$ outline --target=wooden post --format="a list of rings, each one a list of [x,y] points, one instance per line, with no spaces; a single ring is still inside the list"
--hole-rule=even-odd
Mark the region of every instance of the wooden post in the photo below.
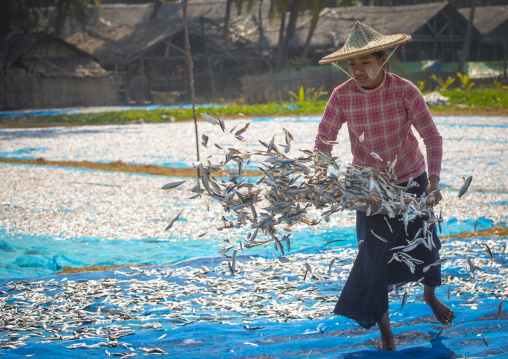
[[[507,68],[508,50],[508,40],[505,38],[503,42],[503,66],[504,70],[503,71],[504,77],[506,80],[507,76]]]
[[[140,62],[140,81],[141,99],[141,104],[143,107],[145,103],[145,99],[144,80],[144,62],[143,57],[141,57]]]
[[[465,37],[462,49],[462,52],[459,61],[459,66],[458,70],[461,74],[465,74],[465,64],[469,57],[470,45],[472,34],[472,30],[474,18],[476,0],[471,0],[471,7],[468,20]]]
[[[213,96],[216,96],[216,92],[212,64],[209,51],[209,44],[204,27],[204,19],[202,16],[200,19],[201,28],[202,32],[203,40],[205,43],[205,55],[207,59],[207,64],[210,81],[211,89]],[[225,29],[224,33],[227,37],[226,32],[227,34],[227,29]]]
[[[186,49],[188,69],[189,75],[189,84],[191,95],[192,107],[194,123],[195,130],[196,152],[198,162],[200,161],[199,150],[198,130],[196,114],[195,107],[195,96],[194,85],[193,66],[193,62],[191,54],[191,49],[188,35],[187,14],[187,0],[182,1],[183,10],[184,32],[185,49]],[[199,177],[199,169],[197,169],[197,173]]]

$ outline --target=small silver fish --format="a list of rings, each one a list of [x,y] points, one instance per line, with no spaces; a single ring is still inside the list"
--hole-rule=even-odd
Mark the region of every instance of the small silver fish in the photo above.
[[[401,311],[404,306],[407,300],[408,296],[407,291],[405,291],[404,294],[402,301],[401,307]]]
[[[459,198],[466,193],[472,181],[473,177],[474,176],[470,176],[466,178],[464,178],[464,183],[460,189],[458,195]]]
[[[385,215],[384,218],[386,222],[391,233],[393,233],[392,227],[391,226],[389,222],[388,221],[387,217]]]
[[[282,263],[288,263],[292,261],[287,258],[287,257],[283,256],[277,257],[277,259]]]
[[[327,145],[335,145],[339,143],[336,141],[329,141],[322,138],[320,138],[321,142],[322,142]]]
[[[492,262],[493,260],[493,256],[492,252],[490,248],[487,244],[482,244],[484,245],[487,252],[491,260]]]
[[[184,180],[182,181],[172,182],[164,185],[164,186],[161,187],[161,189],[166,190],[172,189],[177,187],[181,185],[187,181]]]
[[[173,225],[176,220],[178,220],[179,217],[183,211],[182,209],[175,218],[173,218],[165,229],[165,230],[169,230]]]
[[[335,261],[335,258],[333,258],[329,265],[328,270],[328,276],[331,272],[332,268]]]
[[[201,117],[207,122],[211,123],[213,125],[218,125],[219,123],[218,121],[211,116],[205,113],[201,113]]]
[[[387,240],[380,236],[374,233],[372,229],[371,228],[371,233],[376,237],[382,241],[386,243],[387,243]]]
[[[206,149],[207,147],[207,145],[209,138],[206,134],[202,134],[202,140],[203,140],[202,144]]]
[[[227,131],[226,130],[225,124],[223,120],[218,116],[218,122],[223,132]]]
[[[377,153],[373,152],[372,151],[371,156],[383,162],[382,158],[377,154]]]
[[[423,268],[423,273],[427,272],[430,268],[430,267],[438,265],[450,259],[451,258],[441,258],[435,262]]]
[[[252,326],[244,325],[244,328],[247,330],[255,330],[262,329],[265,327],[261,326]],[[246,342],[245,344],[247,344]]]
[[[362,132],[362,133],[359,137],[359,141],[362,142],[364,141],[365,135],[364,137],[364,132]]]
[[[469,264],[469,268],[471,272],[472,273],[473,273],[477,270],[481,270],[481,268],[477,266],[474,265],[470,257],[468,257],[467,260],[468,266]]]

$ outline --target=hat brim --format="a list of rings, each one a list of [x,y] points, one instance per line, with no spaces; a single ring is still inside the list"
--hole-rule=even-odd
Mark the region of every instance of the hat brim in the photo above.
[[[337,51],[322,58],[319,62],[321,65],[348,59],[362,55],[376,52],[388,49],[411,41],[412,39],[410,35],[404,34],[398,34],[394,35],[385,35],[381,38],[370,42],[366,45],[358,49],[348,48],[343,47]]]

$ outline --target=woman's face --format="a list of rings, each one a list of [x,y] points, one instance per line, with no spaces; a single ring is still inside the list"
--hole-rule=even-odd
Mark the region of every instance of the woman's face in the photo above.
[[[383,76],[383,71],[380,70],[381,65],[386,59],[387,55],[383,54],[380,58],[372,54],[368,54],[348,59],[348,64],[350,72],[356,82],[363,88],[368,89],[372,89],[378,86],[382,82]]]

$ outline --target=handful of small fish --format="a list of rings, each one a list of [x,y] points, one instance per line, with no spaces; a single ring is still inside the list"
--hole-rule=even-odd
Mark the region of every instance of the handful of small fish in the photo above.
[[[294,139],[288,130],[284,129],[285,144],[274,144],[275,136],[269,142],[259,141],[264,148],[248,151],[233,147],[225,148],[218,144],[214,145],[223,151],[224,158],[217,164],[199,162],[194,164],[198,174],[195,186],[190,190],[193,194],[190,199],[207,196],[218,201],[223,206],[222,224],[218,230],[250,226],[252,230],[238,249],[255,247],[273,241],[275,249],[284,254],[284,242],[288,251],[290,244],[291,227],[296,224],[317,225],[323,219],[328,222],[332,214],[346,210],[363,210],[369,215],[381,213],[394,217],[400,215],[405,226],[418,216],[430,216],[429,223],[439,223],[441,219],[434,216],[432,196],[417,197],[407,191],[418,184],[410,179],[405,187],[396,185],[390,182],[396,179],[394,169],[397,159],[387,163],[387,172],[382,172],[375,168],[349,165],[345,169],[334,156],[315,150],[300,150],[301,156],[292,159],[288,154]],[[262,157],[258,169],[263,174],[257,182],[248,182],[244,172],[244,163],[248,165],[253,155]],[[215,125],[220,125],[222,131],[226,132],[225,122],[220,119],[216,120],[207,114],[201,114],[204,120]],[[245,141],[243,135],[249,126],[249,122],[245,126],[235,132],[235,128],[229,131],[238,141]],[[321,212],[321,218],[309,218],[309,210],[312,206]],[[180,186],[184,181],[165,184],[161,189],[171,189]],[[203,133],[202,145],[206,147],[211,143],[209,137]],[[226,179],[219,179],[215,177],[219,171],[230,174]],[[259,233],[266,235],[268,239],[256,240]],[[171,228],[178,216],[167,225],[166,230]],[[222,251],[224,255],[231,247]]]

